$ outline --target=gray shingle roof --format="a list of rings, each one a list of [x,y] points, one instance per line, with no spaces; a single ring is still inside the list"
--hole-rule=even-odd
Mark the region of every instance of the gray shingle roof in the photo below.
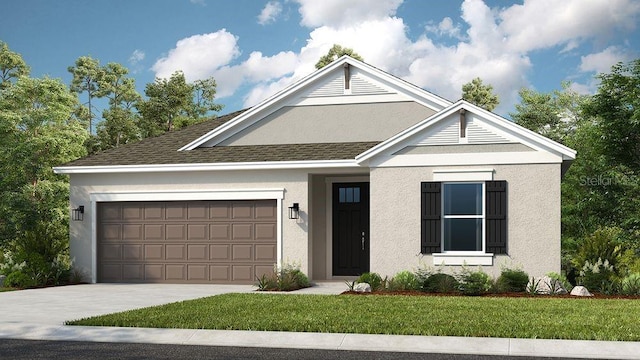
[[[178,151],[181,147],[238,116],[246,110],[242,110],[211,120],[190,126],[178,131],[169,132],[154,138],[149,138],[102,152],[64,164],[63,167],[80,166],[150,165],[194,163],[262,162],[273,161],[294,161],[354,159],[357,155],[378,144],[378,142],[294,144],[227,146],[200,148],[188,151]]]

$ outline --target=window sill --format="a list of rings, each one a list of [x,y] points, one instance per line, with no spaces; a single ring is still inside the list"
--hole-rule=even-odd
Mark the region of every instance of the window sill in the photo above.
[[[432,254],[433,258],[433,265],[455,265],[459,266],[464,265],[472,265],[493,266],[493,254],[489,253],[467,254],[443,253]]]

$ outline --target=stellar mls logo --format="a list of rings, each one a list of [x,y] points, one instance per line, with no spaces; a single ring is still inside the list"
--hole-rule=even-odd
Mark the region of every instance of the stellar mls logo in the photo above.
[[[596,177],[590,177],[584,176],[580,177],[580,185],[585,186],[608,186],[612,185],[615,181],[615,179],[611,177],[606,177],[601,174]]]

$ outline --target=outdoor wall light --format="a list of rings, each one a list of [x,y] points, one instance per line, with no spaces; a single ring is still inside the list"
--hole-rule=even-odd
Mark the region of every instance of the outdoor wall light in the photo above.
[[[299,217],[299,203],[292,203],[294,204],[290,207],[289,208],[289,219],[298,219]]]
[[[82,205],[74,209],[72,209],[72,219],[75,221],[83,221],[84,210],[84,206]]]

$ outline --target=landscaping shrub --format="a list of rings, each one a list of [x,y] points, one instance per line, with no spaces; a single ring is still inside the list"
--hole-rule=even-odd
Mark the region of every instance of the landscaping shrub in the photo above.
[[[527,273],[520,269],[507,269],[502,270],[501,274],[496,281],[496,285],[495,287],[498,292],[525,292],[527,285],[529,281],[529,277]]]
[[[368,283],[371,287],[372,291],[384,290],[383,281],[380,275],[374,272],[366,272],[362,274],[361,274],[359,278],[355,281],[358,283]]]
[[[411,290],[418,290],[420,287],[420,285],[416,276],[416,275],[411,272],[407,271],[401,271],[394,276],[389,282],[388,287],[389,290],[398,290],[402,291]]]
[[[640,295],[640,273],[634,273],[622,279],[621,284],[621,292],[626,295]]]
[[[628,252],[624,245],[623,238],[624,231],[617,227],[605,227],[599,228],[590,235],[584,238],[582,243],[577,244],[577,252],[572,258],[571,262],[577,273],[585,271],[584,266],[588,263],[592,266],[596,264],[599,260],[603,262],[606,260],[616,274],[622,276],[626,275],[623,268]]]
[[[616,292],[616,279],[613,265],[609,263],[608,259],[603,260],[600,257],[596,262],[592,264],[588,259],[583,265],[579,273],[578,284],[587,287],[587,289],[593,292],[611,293]]]
[[[443,273],[435,273],[426,278],[422,283],[421,288],[422,291],[436,293],[451,293],[459,291],[459,284],[455,277],[451,275]]]
[[[556,283],[552,284],[550,284],[550,288],[552,288],[554,284],[560,283],[559,284],[568,292],[572,291],[573,286],[569,281],[565,275],[556,273],[554,272],[548,272],[550,273],[545,274],[555,282]]]
[[[305,288],[310,286],[310,282],[307,276],[295,265],[286,265],[279,269],[276,268],[273,273],[267,274],[263,274],[259,279],[258,277],[256,287],[257,285],[259,291],[291,291]]]
[[[458,278],[460,285],[460,291],[465,295],[473,295],[471,296],[480,295],[486,293],[492,288],[493,282],[490,276],[481,270],[475,271],[471,271],[465,268],[464,267],[461,273]]]

